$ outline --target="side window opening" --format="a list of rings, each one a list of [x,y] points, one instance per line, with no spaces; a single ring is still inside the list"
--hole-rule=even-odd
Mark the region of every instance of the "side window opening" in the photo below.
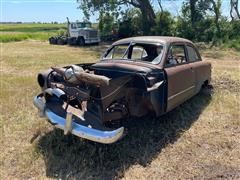
[[[76,24],[72,23],[74,24],[71,24],[71,29],[76,29]]]
[[[181,64],[183,64],[187,62],[186,59],[186,57],[184,45],[175,45],[171,46],[169,51],[168,53],[166,65],[171,66]]]
[[[200,60],[200,58],[198,54],[194,48],[190,46],[187,45],[187,49],[189,61],[192,62]]]

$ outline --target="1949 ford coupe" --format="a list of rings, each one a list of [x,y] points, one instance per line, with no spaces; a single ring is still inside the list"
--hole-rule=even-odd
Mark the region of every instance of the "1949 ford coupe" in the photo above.
[[[70,133],[82,138],[101,143],[109,144],[117,141],[124,135],[124,127],[111,128],[110,124],[130,116],[139,117],[149,114],[153,114],[158,117],[163,114],[168,112],[199,92],[202,87],[209,84],[211,79],[211,64],[202,60],[198,51],[192,42],[183,38],[154,36],[146,36],[123,39],[116,42],[104,53],[100,61],[96,63],[70,65],[65,67],[53,67],[45,72],[39,73],[37,79],[42,91],[39,95],[34,98],[34,104],[39,110],[40,116],[46,117],[51,124],[63,130],[66,135]]]

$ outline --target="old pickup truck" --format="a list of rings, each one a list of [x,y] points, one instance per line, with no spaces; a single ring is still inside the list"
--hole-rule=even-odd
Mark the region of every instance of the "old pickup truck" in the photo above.
[[[198,93],[202,87],[208,85],[211,79],[211,64],[202,60],[198,51],[192,42],[183,38],[154,36],[146,36],[144,37],[135,37],[120,40],[114,43],[106,51],[99,62],[95,63],[70,65],[65,67],[53,67],[45,72],[39,73],[37,79],[42,92],[34,98],[34,104],[38,109],[41,117],[46,117],[52,125],[63,130],[65,134],[73,134],[79,137],[93,141],[108,144],[113,143],[122,138],[125,129],[119,123],[118,127],[111,126],[112,123],[123,120],[128,117],[139,117],[150,114],[158,117],[170,111],[185,101]]]

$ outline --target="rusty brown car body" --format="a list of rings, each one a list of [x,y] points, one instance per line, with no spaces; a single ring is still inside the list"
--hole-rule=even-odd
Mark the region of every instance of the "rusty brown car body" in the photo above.
[[[123,136],[124,131],[124,127],[118,127],[114,129],[109,125],[113,123],[131,116],[140,117],[150,113],[158,117],[168,112],[199,92],[202,87],[210,83],[211,77],[211,64],[202,60],[198,51],[192,42],[183,38],[155,36],[146,36],[123,39],[116,42],[105,52],[99,62],[92,64],[81,64],[69,66],[61,68],[56,67],[51,69],[46,72],[38,74],[38,82],[43,92],[34,98],[34,104],[39,110],[41,116],[46,117],[54,125],[59,128],[64,130],[65,134],[71,133],[77,136],[100,143],[111,143],[115,142]]]

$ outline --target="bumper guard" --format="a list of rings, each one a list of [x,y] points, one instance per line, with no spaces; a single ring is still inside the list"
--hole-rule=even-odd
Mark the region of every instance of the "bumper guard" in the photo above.
[[[115,130],[109,131],[105,131],[92,128],[82,125],[71,120],[70,121],[70,127],[69,124],[69,114],[67,114],[67,118],[66,119],[47,108],[46,103],[44,99],[42,94],[36,96],[33,101],[33,104],[38,108],[40,117],[46,117],[50,122],[52,124],[56,127],[60,129],[64,130],[64,132],[68,132],[73,134],[79,137],[90,140],[96,142],[106,144],[110,144],[115,142],[120,139],[123,135],[124,129],[124,127],[121,127]]]

